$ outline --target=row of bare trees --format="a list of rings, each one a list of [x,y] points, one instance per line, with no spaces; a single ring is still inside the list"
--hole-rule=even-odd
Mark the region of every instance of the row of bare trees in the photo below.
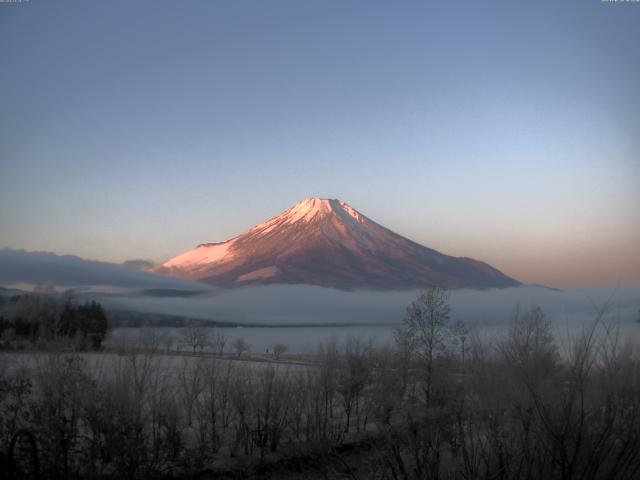
[[[404,421],[384,424],[385,438],[379,450],[384,461],[379,467],[380,478],[409,479],[459,478],[464,479],[633,479],[640,477],[640,361],[636,345],[620,338],[617,324],[606,317],[608,303],[594,313],[594,320],[558,343],[551,322],[540,308],[534,307],[526,311],[516,310],[505,336],[489,341],[450,321],[447,291],[432,287],[423,293],[408,309],[403,326],[398,331],[397,340],[410,359],[410,388],[404,396]]]
[[[230,352],[238,356],[243,356],[251,350],[251,346],[241,337],[230,340],[222,329],[209,327],[202,324],[190,323],[178,329],[178,334],[149,327],[142,328],[135,340],[135,345],[145,351],[153,353],[166,353],[182,349],[194,354],[211,353],[220,356]],[[275,343],[272,347],[273,357],[277,359],[288,350],[287,344]]]
[[[278,451],[283,443],[297,450],[306,445],[327,447],[340,443],[347,432],[365,428],[371,402],[363,400],[363,390],[369,385],[370,351],[359,340],[349,340],[349,355],[339,355],[335,342],[322,348],[319,366],[288,367],[284,365],[258,364],[205,357],[179,357],[159,355],[151,352],[93,356],[65,353],[33,355],[23,366],[9,365],[4,370],[0,384],[0,452],[6,452],[14,434],[23,429],[33,432],[38,441],[42,472],[45,478],[97,477],[140,478],[194,473],[214,464],[217,459],[247,455],[259,457]]]
[[[538,307],[514,313],[513,322],[502,337],[488,340],[450,318],[447,291],[435,288],[425,291],[409,308],[394,344],[380,349],[360,338],[326,342],[319,347],[312,366],[245,362],[200,356],[179,357],[162,355],[153,350],[119,355],[40,354],[21,364],[0,365],[0,454],[6,451],[16,431],[32,431],[37,440],[42,478],[149,478],[187,476],[210,469],[221,469],[236,457],[270,458],[283,452],[329,452],[341,445],[366,445],[361,454],[340,459],[350,478],[406,479],[635,479],[640,472],[640,360],[633,345],[622,343],[613,323],[605,319],[606,308],[597,313],[594,323],[561,343],[553,334],[551,322]],[[25,453],[17,462],[24,466],[31,458]],[[322,475],[335,478],[329,469]]]

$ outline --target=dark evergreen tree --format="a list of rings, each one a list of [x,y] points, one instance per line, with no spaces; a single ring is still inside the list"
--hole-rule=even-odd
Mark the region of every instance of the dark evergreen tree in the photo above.
[[[96,349],[100,348],[108,330],[108,321],[103,307],[95,301],[89,301],[79,305],[74,303],[71,295],[66,295],[62,301],[58,298],[48,297],[45,302],[37,295],[24,296],[15,299],[15,304],[21,306],[11,318],[0,317],[0,334],[5,330],[12,329],[17,339],[26,339],[35,343],[42,340],[51,340],[65,338],[76,339],[75,347],[83,350],[89,348]]]

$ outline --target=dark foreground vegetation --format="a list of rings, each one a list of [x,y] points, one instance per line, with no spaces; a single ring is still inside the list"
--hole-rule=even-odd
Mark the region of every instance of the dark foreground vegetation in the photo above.
[[[0,297],[0,348],[5,349],[44,348],[57,348],[61,347],[77,350],[99,349],[108,331],[108,321],[103,307],[95,301],[88,301],[81,304],[76,301],[73,291],[68,291],[60,295],[53,292],[17,295],[10,297]]]
[[[13,478],[33,478],[37,469],[39,478],[150,478],[492,479],[640,479],[640,362],[633,347],[622,343],[602,310],[582,333],[558,343],[543,312],[536,308],[516,314],[504,338],[488,340],[471,334],[464,324],[450,322],[446,293],[436,288],[427,290],[409,308],[395,345],[380,350],[357,338],[323,344],[309,366],[243,362],[198,353],[183,357],[147,352],[112,354],[61,353],[3,356],[0,372],[0,472],[14,471]]]

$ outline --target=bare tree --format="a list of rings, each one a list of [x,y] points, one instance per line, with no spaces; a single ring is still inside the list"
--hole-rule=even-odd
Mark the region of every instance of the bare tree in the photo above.
[[[180,333],[181,337],[181,343],[191,349],[195,354],[198,349],[201,353],[205,347],[209,345],[209,334],[207,328],[193,323],[191,323],[182,328]]]
[[[239,337],[232,342],[232,347],[233,349],[239,357],[243,355],[245,352],[249,351],[250,347],[248,343],[247,343],[243,338]]]
[[[402,324],[395,333],[396,342],[412,356],[418,360],[423,371],[422,386],[427,410],[431,403],[432,393],[434,361],[440,355],[446,352],[447,343],[451,336],[451,332],[449,328],[450,312],[450,307],[448,303],[448,292],[443,288],[435,286],[428,288],[420,293],[417,299],[411,303],[408,307]]]
[[[464,368],[467,346],[466,344],[469,338],[471,331],[469,327],[464,321],[460,320],[456,320],[451,327],[451,331],[455,339],[460,345],[460,356],[463,369]]]
[[[215,329],[211,335],[210,342],[213,352],[219,355],[223,355],[226,346],[228,342],[228,338],[220,329]]]
[[[539,307],[534,307],[522,314],[519,309],[515,311],[507,342],[501,346],[502,352],[513,367],[519,370],[522,375],[530,381],[540,376],[544,376],[554,371],[559,358],[558,351],[555,341],[550,321]]]
[[[342,397],[344,410],[346,418],[345,432],[348,433],[350,429],[352,414],[355,409],[356,421],[356,428],[359,432],[360,402],[361,396],[369,381],[370,374],[371,352],[372,347],[371,343],[365,343],[359,338],[350,336],[346,343],[345,350],[338,373],[338,390]]]
[[[234,372],[233,368],[234,362],[228,362],[224,363],[217,360],[210,359],[203,366],[203,390],[196,403],[196,411],[200,445],[203,451],[211,450],[215,454],[224,442],[224,432],[228,427],[232,406],[229,401],[231,382]]]
[[[336,337],[332,337],[319,345],[318,352],[321,364],[316,375],[312,376],[313,382],[311,387],[313,390],[313,394],[315,429],[318,436],[324,440],[331,439],[334,441],[340,441],[342,437],[343,431],[339,432],[340,437],[336,437],[334,421],[335,412],[334,406],[336,402],[338,384],[338,380],[337,376],[340,356]]]
[[[230,386],[230,397],[233,408],[234,417],[232,422],[235,434],[232,444],[230,445],[231,457],[235,456],[241,448],[246,456],[249,454],[252,447],[250,435],[252,428],[252,418],[253,414],[252,409],[253,401],[252,403],[253,389],[250,369],[243,367],[235,369],[233,381]]]
[[[287,373],[277,369],[271,364],[259,371],[253,385],[254,396],[252,396],[254,417],[256,421],[253,440],[259,445],[261,457],[265,455],[267,446],[273,453],[278,448],[284,428],[288,420],[291,400],[290,389],[291,385]]]
[[[160,335],[160,341],[162,345],[163,345],[166,352],[170,352],[172,349],[174,345],[174,336],[170,333],[165,332]]]
[[[406,387],[406,364],[401,357],[398,356],[396,351],[388,346],[372,352],[375,360],[374,364],[376,368],[371,375],[371,389],[370,394],[367,399],[370,403],[375,417],[382,425],[385,428],[391,424],[392,413],[402,409],[402,403]]]
[[[277,343],[272,346],[272,348],[273,354],[276,359],[276,360],[280,358],[281,355],[287,352],[288,348],[289,347],[285,344],[281,343]]]
[[[162,339],[157,329],[149,327],[145,327],[140,330],[138,337],[138,343],[142,349],[151,353],[158,353]]]
[[[205,387],[204,383],[205,379],[205,370],[204,365],[199,362],[200,358],[195,361],[191,358],[183,358],[183,362],[182,367],[179,373],[179,381],[181,397],[186,410],[187,420],[187,424],[189,427],[192,425],[194,408],[198,399]]]

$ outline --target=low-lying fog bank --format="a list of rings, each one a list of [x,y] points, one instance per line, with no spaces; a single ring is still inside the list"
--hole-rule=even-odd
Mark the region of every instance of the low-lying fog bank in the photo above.
[[[373,292],[369,291],[359,291],[349,292],[309,286],[267,286],[228,290],[220,290],[213,293],[190,297],[117,297],[104,300],[105,304],[135,310],[254,324],[395,324],[401,322],[407,305],[416,298],[418,291]],[[612,297],[609,314],[617,317],[622,322],[630,322],[638,320],[640,306],[640,287],[596,288],[560,291],[537,287],[519,287],[496,290],[452,290],[450,300],[452,318],[463,320],[471,324],[499,325],[509,321],[516,307],[527,308],[533,305],[540,306],[554,322],[571,323],[589,321],[594,317],[596,309]]]
[[[261,328],[257,327],[221,329],[230,342],[237,338],[245,339],[254,353],[262,353],[277,343],[287,344],[290,353],[313,353],[318,344],[333,338],[342,341],[350,336],[358,336],[380,346],[393,341],[393,330],[402,320],[407,305],[416,298],[417,291],[393,292],[347,292],[309,286],[271,286],[240,289],[186,298],[123,297],[104,300],[107,305],[150,312],[262,325],[298,325],[294,327]],[[516,308],[527,309],[534,305],[541,307],[552,321],[559,339],[567,338],[595,319],[597,310],[611,298],[607,316],[620,324],[620,335],[623,340],[640,341],[640,324],[638,320],[640,305],[640,289],[628,287],[558,291],[537,287],[520,287],[501,290],[452,290],[450,299],[452,320],[462,320],[483,336],[498,337],[503,334]],[[116,328],[112,333],[111,344],[136,344],[145,331],[138,329]],[[174,338],[174,345],[179,344],[180,330],[173,328],[162,328],[161,332]]]

